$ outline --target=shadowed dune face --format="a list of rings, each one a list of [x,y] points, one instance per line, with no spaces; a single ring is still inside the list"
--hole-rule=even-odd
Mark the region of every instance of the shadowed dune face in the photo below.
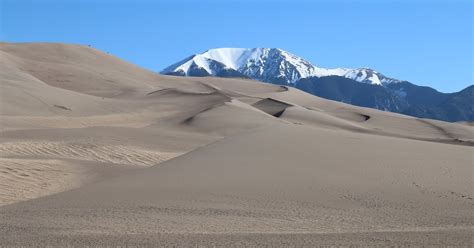
[[[74,245],[99,234],[97,245],[140,234],[148,237],[168,233],[167,240],[175,240],[175,235],[185,235],[186,239],[199,241],[201,233],[212,233],[225,244],[228,237],[243,238],[236,233],[249,233],[254,241],[269,243],[269,239],[280,240],[282,235],[306,234],[308,240],[326,238],[337,244],[330,236],[311,236],[334,233],[347,240],[359,241],[346,232],[366,232],[367,237],[408,237],[407,244],[419,244],[425,238],[418,232],[441,233],[449,240],[466,240],[466,234],[473,225],[472,212],[472,161],[474,134],[472,126],[416,118],[349,105],[316,97],[295,89],[241,79],[175,77],[158,75],[91,48],[75,45],[39,43],[13,44],[0,42],[0,206],[0,243],[11,245],[29,245],[38,241],[45,245],[57,245],[67,239]],[[20,234],[29,239],[18,240]]]
[[[267,98],[259,101],[253,104],[252,105],[252,106],[261,110],[275,117],[280,117],[286,109],[292,105],[287,103],[276,100],[269,98]]]

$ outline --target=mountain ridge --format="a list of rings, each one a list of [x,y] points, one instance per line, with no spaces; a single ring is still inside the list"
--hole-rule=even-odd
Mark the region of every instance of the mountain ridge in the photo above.
[[[204,70],[208,76],[216,76],[223,70],[235,71],[249,78],[271,83],[276,82],[292,85],[297,81],[303,78],[313,77],[334,76],[341,76],[353,79],[359,82],[373,84],[386,84],[400,82],[401,80],[390,78],[370,68],[334,68],[330,69],[318,67],[305,59],[279,48],[214,48],[201,53],[195,54],[184,59],[179,62],[167,67],[161,71],[162,74],[188,76],[200,76]],[[212,64],[218,64],[220,65],[211,69]]]
[[[418,117],[429,118],[448,121],[474,121],[474,111],[468,94],[458,94],[466,99],[449,98],[450,94],[457,94],[463,91],[451,93],[443,93],[427,86],[419,86],[410,82],[389,77],[370,68],[365,67],[359,68],[335,68],[329,69],[317,67],[303,58],[279,48],[215,48],[188,57],[162,70],[161,74],[180,76],[207,76],[248,78],[269,83],[290,86],[303,90],[314,95],[359,106],[406,114]],[[452,100],[445,104],[441,104],[448,99]],[[450,106],[448,111],[446,106]]]

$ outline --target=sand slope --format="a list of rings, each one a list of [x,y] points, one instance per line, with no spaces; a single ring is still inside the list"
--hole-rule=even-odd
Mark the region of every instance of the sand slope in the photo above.
[[[352,244],[375,245],[407,244],[418,245],[470,245],[470,231],[473,225],[472,171],[474,134],[472,126],[421,119],[349,105],[319,98],[294,89],[240,79],[204,78],[184,78],[158,75],[91,48],[75,45],[39,43],[18,44],[0,43],[1,114],[0,131],[0,245],[107,245],[114,244],[149,245],[156,244],[185,246],[191,244],[230,246],[267,244],[287,246],[342,245]]]

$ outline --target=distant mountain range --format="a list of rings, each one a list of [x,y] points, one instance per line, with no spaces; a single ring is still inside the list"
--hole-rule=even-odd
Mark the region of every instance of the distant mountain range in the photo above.
[[[209,50],[203,53],[193,55],[164,69],[161,74],[181,76],[207,76],[248,78],[270,83],[283,85],[292,86],[318,96],[359,106],[368,107],[420,117],[449,121],[474,121],[474,86],[470,86],[460,92],[452,93],[441,93],[432,88],[413,84],[409,82],[388,77],[369,68],[359,68],[355,69],[345,68],[326,69],[317,67],[302,58],[278,48],[219,48]]]

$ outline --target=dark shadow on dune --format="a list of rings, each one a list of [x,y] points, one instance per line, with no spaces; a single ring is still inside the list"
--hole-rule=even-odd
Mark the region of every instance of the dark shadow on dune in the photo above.
[[[286,109],[283,110],[274,114],[273,115],[273,116],[278,118],[281,117],[281,116],[284,112]]]
[[[278,92],[284,92],[289,90],[287,86],[280,86],[280,91]]]
[[[293,106],[293,105],[277,100],[271,98],[268,98],[261,100],[251,105],[254,107],[262,111],[275,117],[280,117],[286,109],[287,108]]]
[[[370,119],[371,117],[368,115],[363,114],[359,113],[357,114],[365,120],[363,121],[366,121]]]
[[[70,111],[71,109],[67,107],[60,105],[53,105],[54,107],[59,108],[61,109]]]
[[[182,121],[182,124],[189,125],[192,123],[196,116],[220,106],[223,106],[224,104],[224,102],[220,103],[218,103],[214,105],[207,107],[193,114],[189,117],[187,118]]]

